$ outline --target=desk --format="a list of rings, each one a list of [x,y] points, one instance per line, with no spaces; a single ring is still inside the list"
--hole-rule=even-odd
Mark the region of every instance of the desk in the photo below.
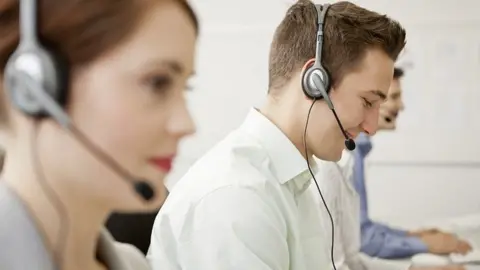
[[[395,263],[398,264],[399,268],[408,269],[408,268],[411,263],[411,259],[409,258],[405,259],[402,259],[394,260]],[[465,265],[466,270],[480,270],[480,265]]]

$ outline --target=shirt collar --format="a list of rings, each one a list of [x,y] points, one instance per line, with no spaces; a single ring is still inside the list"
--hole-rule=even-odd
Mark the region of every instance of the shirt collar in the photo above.
[[[300,193],[306,190],[312,177],[308,169],[306,161],[299,151],[286,135],[273,123],[255,108],[252,108],[246,118],[240,129],[243,130],[256,139],[266,151],[271,161],[271,167],[274,174],[278,181],[282,184],[294,179],[293,188]],[[312,160],[310,166],[314,175],[317,170],[316,162]]]
[[[351,191],[354,191],[353,173],[354,169],[354,158],[353,153],[347,150],[343,150],[342,156],[340,160],[337,163],[337,165],[340,170],[343,177],[343,179],[348,187]]]

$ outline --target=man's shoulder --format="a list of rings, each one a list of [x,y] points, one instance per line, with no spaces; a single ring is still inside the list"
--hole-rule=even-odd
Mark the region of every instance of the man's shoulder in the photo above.
[[[272,204],[274,208],[274,199],[268,191],[269,188],[260,179],[265,177],[260,174],[256,175],[244,173],[244,178],[240,175],[229,174],[227,169],[224,173],[213,174],[206,178],[200,178],[195,181],[183,182],[178,183],[172,190],[169,196],[160,210],[155,221],[154,230],[169,234],[173,237],[179,238],[186,233],[198,230],[213,222],[219,224],[223,223],[236,222],[242,223],[248,220],[252,222],[251,218],[256,217],[260,213],[265,216],[269,216],[276,215],[277,211],[272,209]],[[252,178],[257,178],[257,181],[252,181]],[[190,180],[196,180],[193,176]],[[227,180],[221,179],[224,176]]]
[[[194,193],[202,193],[217,189],[223,186],[239,186],[237,187],[248,186],[263,185],[270,177],[269,173],[264,169],[264,165],[269,159],[268,155],[264,149],[252,139],[235,132],[229,136],[211,149],[204,155],[195,162],[178,182],[179,190],[184,190],[191,189],[195,186]],[[175,186],[174,190],[178,190]]]
[[[178,182],[173,188],[169,197],[173,198],[178,195],[185,200],[192,202],[197,202],[212,192],[222,190],[226,188],[235,190],[247,188],[253,190],[262,189],[268,181],[268,176],[263,173],[256,167],[247,160],[242,160],[225,157],[204,162],[200,161],[191,168]]]

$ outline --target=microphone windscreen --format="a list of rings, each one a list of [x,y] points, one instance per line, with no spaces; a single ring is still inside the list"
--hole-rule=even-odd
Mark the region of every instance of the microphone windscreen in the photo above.
[[[350,152],[351,151],[355,150],[356,146],[355,141],[352,139],[350,138],[345,140],[345,144],[346,150],[347,148]]]
[[[151,185],[149,184],[145,181],[140,180],[136,180],[134,184],[134,188],[138,195],[139,195],[144,199],[147,201],[151,200],[154,196],[154,191]]]

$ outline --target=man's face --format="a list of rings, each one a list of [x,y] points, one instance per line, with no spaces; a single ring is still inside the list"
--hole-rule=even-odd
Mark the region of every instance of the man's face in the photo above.
[[[330,97],[335,107],[338,116],[349,137],[353,139],[361,132],[365,132],[372,135],[377,131],[380,104],[387,98],[393,75],[394,63],[392,59],[381,50],[373,49],[367,52],[359,68],[345,75],[343,79],[336,87],[331,89]],[[323,137],[322,143],[318,140],[310,140],[310,147],[315,156],[323,160],[338,161],[341,157],[342,152],[345,147],[344,143],[345,139],[335,120],[333,114],[324,114],[326,105],[312,111],[313,116],[312,123],[315,123],[315,117],[318,123],[323,121],[322,125],[312,125],[307,135],[311,138],[316,138]],[[331,115],[326,119],[322,119],[326,115]]]
[[[404,110],[404,104],[402,98],[402,93],[401,84],[399,79],[394,79],[391,84],[387,100],[380,107],[378,126],[378,130],[395,130],[397,118],[400,111]]]

